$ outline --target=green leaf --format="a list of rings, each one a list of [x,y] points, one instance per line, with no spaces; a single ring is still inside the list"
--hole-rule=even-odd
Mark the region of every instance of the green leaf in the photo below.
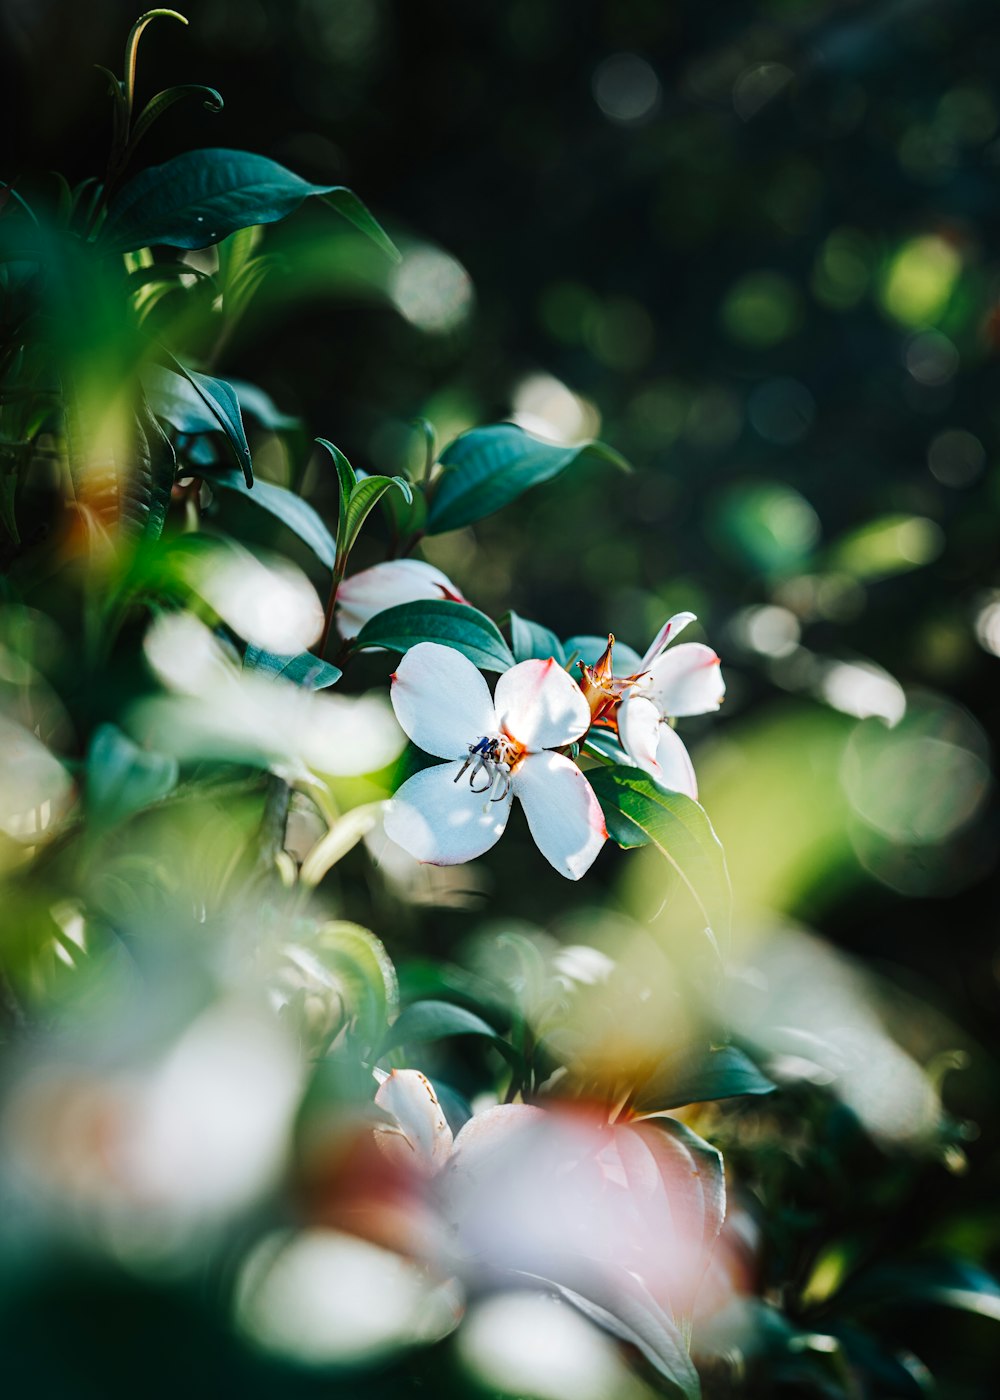
[[[361,201],[344,187],[312,184],[267,157],[237,150],[210,148],[185,153],[145,170],[126,183],[111,201],[99,241],[104,251],[122,253],[157,244],[189,249],[206,247],[245,227],[279,221],[293,212],[310,196],[321,196],[386,251],[394,247]]]
[[[730,1045],[712,1049],[698,1056],[688,1055],[662,1065],[655,1075],[643,1084],[633,1100],[633,1107],[640,1112],[671,1109],[695,1103],[713,1101],[745,1095],[761,1095],[773,1092],[777,1086],[739,1048]]]
[[[364,204],[351,190],[345,187],[335,187],[322,199],[373,242],[395,262],[401,262],[401,254],[395,244]]]
[[[548,443],[512,424],[502,424],[470,431],[452,442],[441,456],[442,473],[436,480],[428,516],[428,533],[437,534],[469,524],[497,511],[531,487],[553,478],[574,463],[590,460],[609,462],[627,470],[627,464],[612,449],[596,441],[567,447]]]
[[[301,539],[327,568],[333,569],[336,556],[336,543],[317,512],[303,499],[291,491],[266,481],[258,479],[251,488],[236,470],[205,469],[205,478],[210,484],[242,495],[273,515]]]
[[[601,804],[610,836],[624,849],[652,843],[664,855],[691,892],[703,913],[709,928],[718,935],[728,936],[731,902],[731,891],[723,849],[703,808],[687,796],[660,788],[653,779],[637,768],[620,766],[588,772],[590,783]]]
[[[379,613],[364,625],[355,642],[356,650],[373,647],[404,652],[421,642],[435,642],[452,647],[462,653],[481,670],[502,672],[514,665],[514,658],[495,624],[481,612],[467,605],[441,599],[401,604]]]
[[[418,1044],[458,1035],[474,1035],[489,1039],[509,1059],[517,1061],[517,1053],[484,1019],[463,1007],[444,1001],[426,1000],[413,1003],[402,1011],[389,1030],[382,1046],[382,1055],[399,1046]]]
[[[969,1312],[1000,1321],[1000,1284],[995,1277],[971,1261],[955,1257],[925,1257],[869,1269],[849,1280],[838,1291],[838,1302],[860,1311],[879,1311],[890,1307],[938,1305]]]
[[[133,152],[154,123],[173,105],[187,96],[196,96],[201,98],[204,109],[215,114],[221,113],[225,105],[221,95],[216,89],[200,84],[184,84],[174,86],[158,93],[148,101],[136,121],[129,139],[129,151]]]
[[[263,427],[274,433],[289,432],[301,426],[301,420],[282,411],[265,391],[256,385],[244,380],[230,378],[228,383],[237,395],[244,418],[248,417],[256,421]]]
[[[338,485],[338,524],[337,537],[338,541],[343,538],[346,525],[347,505],[357,483],[357,475],[347,458],[335,444],[323,438],[315,438],[316,443],[330,453],[337,471]]]
[[[532,659],[545,659],[554,658],[561,666],[565,665],[566,657],[561,643],[554,633],[541,625],[523,618],[512,610],[509,615],[512,651],[517,662]]]
[[[397,487],[407,504],[412,504],[413,494],[409,482],[401,476],[379,476],[364,476],[357,483],[350,495],[344,516],[343,532],[338,541],[341,559],[346,560],[368,515],[378,502],[391,488]]]
[[[163,347],[158,348],[170,367],[189,382],[226,436],[244,476],[248,488],[253,482],[251,455],[243,424],[239,401],[235,391],[230,384],[222,380],[190,369]]]
[[[244,654],[243,671],[255,671],[286,680],[309,690],[321,690],[336,684],[342,677],[341,670],[311,653],[305,652],[290,656],[277,655],[249,644]]]
[[[88,749],[85,788],[87,805],[93,819],[102,826],[114,825],[164,797],[175,787],[178,776],[178,762],[174,757],[141,749],[114,724],[104,723],[95,730]]]

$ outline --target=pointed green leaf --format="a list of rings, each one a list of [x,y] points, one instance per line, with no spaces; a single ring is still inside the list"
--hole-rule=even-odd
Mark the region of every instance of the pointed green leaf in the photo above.
[[[391,488],[396,487],[407,503],[412,504],[413,494],[409,483],[404,477],[368,476],[358,481],[349,498],[345,514],[344,531],[340,541],[341,556],[345,559],[353,547],[364,521],[377,503]]]
[[[533,486],[551,479],[576,462],[590,460],[609,462],[623,469],[629,469],[623,459],[610,448],[596,441],[570,446],[562,446],[546,442],[512,424],[502,424],[469,431],[456,439],[441,456],[442,473],[435,481],[428,519],[428,532],[434,534],[458,528],[495,512]]]
[[[641,1113],[672,1109],[690,1104],[712,1101],[746,1095],[761,1095],[773,1092],[777,1086],[737,1047],[730,1045],[664,1062],[654,1075],[642,1085],[633,1099],[633,1107]]]
[[[364,625],[354,643],[358,651],[374,647],[404,653],[420,642],[436,642],[457,649],[483,671],[505,671],[514,664],[514,659],[496,625],[482,613],[467,605],[444,599],[401,604],[379,613]]]
[[[112,200],[98,242],[105,251],[122,253],[157,244],[190,249],[207,247],[250,225],[268,224],[285,218],[311,196],[325,196],[334,207],[386,251],[393,245],[359,199],[343,187],[312,184],[265,156],[231,149],[210,148],[188,152],[139,173],[124,185]]]
[[[238,398],[231,385],[225,381],[190,369],[163,347],[159,347],[159,354],[168,367],[185,378],[192,386],[216,421],[228,440],[248,486],[253,484],[253,476],[250,450],[246,437]]]
[[[357,482],[357,475],[345,455],[331,441],[317,437],[316,442],[330,453],[333,459],[337,473],[338,481],[338,520],[337,541],[342,541],[345,535],[348,504]]]
[[[344,187],[335,187],[322,199],[372,241],[395,262],[401,262],[401,255],[395,244],[364,204],[351,190]]]
[[[242,495],[273,515],[297,535],[327,568],[333,569],[336,556],[336,544],[317,512],[304,500],[293,492],[264,480],[257,480],[251,488],[237,471],[205,468],[205,479],[213,485]]]
[[[403,1010],[388,1031],[382,1047],[382,1055],[399,1046],[417,1044],[457,1035],[473,1035],[488,1038],[508,1059],[517,1060],[517,1054],[495,1029],[479,1016],[463,1007],[444,1001],[426,1000],[411,1004]]]
[[[723,849],[703,808],[687,796],[660,788],[653,779],[637,768],[620,766],[593,771],[587,775],[602,807],[610,836],[624,849],[652,843],[664,855],[691,892],[703,913],[708,926],[717,936],[728,937],[731,901],[731,891]]]

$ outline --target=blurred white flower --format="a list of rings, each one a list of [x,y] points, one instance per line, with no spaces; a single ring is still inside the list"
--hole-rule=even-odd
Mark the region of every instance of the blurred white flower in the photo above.
[[[219,759],[262,764],[295,775],[306,769],[334,776],[358,775],[378,771],[397,757],[405,742],[382,696],[346,697],[306,690],[278,677],[240,670],[239,662],[210,629],[188,612],[158,617],[146,637],[146,657],[160,681],[175,694],[142,701],[132,709],[128,723],[133,733],[156,748],[184,760]]]
[[[277,555],[264,560],[232,541],[219,541],[183,558],[181,570],[186,582],[238,635],[256,647],[281,655],[293,655],[308,649],[321,635],[324,618],[323,606],[313,586],[302,571]]]

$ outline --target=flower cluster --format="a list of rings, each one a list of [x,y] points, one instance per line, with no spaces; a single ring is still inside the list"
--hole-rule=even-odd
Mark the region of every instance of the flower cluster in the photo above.
[[[673,719],[717,711],[726,691],[717,654],[702,643],[666,647],[695,617],[687,611],[667,620],[632,674],[616,677],[613,666],[614,637],[595,665],[577,661],[580,682],[552,656],[521,661],[501,674],[492,697],[483,674],[459,650],[433,642],[420,642],[407,651],[392,678],[392,702],[399,724],[416,746],[446,763],[421,770],[399,788],[386,810],[385,829],[389,838],[422,863],[449,865],[470,861],[490,849],[504,832],[515,798],[521,802],[533,840],[550,864],[566,878],[578,879],[589,869],[608,836],[601,807],[575,757],[591,729],[616,734],[628,761],[663,787],[697,799],[697,782],[687,749],[672,727]],[[445,575],[426,566],[404,570],[395,562],[367,569],[351,586],[338,625],[344,634],[382,609],[420,597],[462,599]]]

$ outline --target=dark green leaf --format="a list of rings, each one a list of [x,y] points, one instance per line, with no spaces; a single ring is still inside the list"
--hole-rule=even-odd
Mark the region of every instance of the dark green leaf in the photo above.
[[[291,681],[305,689],[318,690],[327,688],[335,684],[342,676],[341,670],[311,653],[305,652],[290,656],[284,656],[265,651],[250,644],[244,653],[243,666],[244,671],[256,671]]]
[[[188,381],[217,422],[228,440],[248,486],[252,485],[253,477],[250,449],[246,437],[238,398],[231,385],[220,379],[191,370],[164,348],[160,347],[159,353],[167,361],[167,365]]]
[[[250,417],[270,431],[278,433],[291,431],[301,426],[301,420],[282,411],[263,389],[247,381],[230,378],[228,382],[237,395],[244,417]]]
[[[111,202],[99,241],[108,252],[128,252],[156,244],[190,249],[206,247],[247,226],[275,222],[291,214],[309,196],[325,196],[341,214],[388,251],[393,245],[359,199],[343,187],[312,184],[267,157],[236,150],[212,148],[188,152],[141,172],[122,187]]]
[[[212,485],[241,494],[277,518],[307,544],[319,560],[328,568],[333,569],[336,554],[335,542],[317,512],[303,499],[291,491],[264,480],[257,480],[251,488],[236,470],[223,471],[213,470],[206,473],[206,478]]]
[[[624,849],[652,843],[670,862],[701,908],[709,928],[718,935],[728,936],[731,900],[731,891],[723,850],[704,810],[688,796],[662,789],[650,777],[637,768],[618,766],[589,772],[588,777],[604,811],[609,834]]]
[[[520,617],[516,612],[511,611],[509,615],[512,651],[516,661],[553,658],[561,665],[565,664],[566,657],[560,642],[554,633],[539,624]]]
[[[436,642],[458,650],[482,670],[505,671],[514,664],[514,659],[496,625],[482,613],[467,605],[444,599],[406,603],[387,609],[369,620],[360,631],[355,644],[358,650],[375,647],[403,653],[420,642]]]
[[[627,464],[611,449],[596,441],[567,447],[548,443],[511,424],[502,424],[471,431],[459,437],[442,453],[441,464],[444,470],[436,482],[428,517],[428,533],[437,534],[464,526],[497,511],[534,485],[547,481],[578,461],[593,460],[608,462],[627,469]]]
[[[87,754],[86,797],[88,807],[94,820],[103,825],[114,825],[167,795],[177,783],[178,763],[174,757],[141,749],[114,724],[102,724],[93,734]]]
[[[639,1112],[671,1109],[690,1104],[746,1095],[759,1095],[773,1092],[777,1086],[736,1046],[724,1046],[696,1056],[687,1056],[665,1064],[640,1089],[632,1102]]]
[[[415,1002],[404,1009],[390,1028],[382,1047],[382,1055],[399,1046],[423,1043],[457,1035],[473,1035],[487,1038],[494,1043],[508,1059],[517,1059],[516,1052],[486,1021],[474,1013],[452,1003],[434,1000]]]

